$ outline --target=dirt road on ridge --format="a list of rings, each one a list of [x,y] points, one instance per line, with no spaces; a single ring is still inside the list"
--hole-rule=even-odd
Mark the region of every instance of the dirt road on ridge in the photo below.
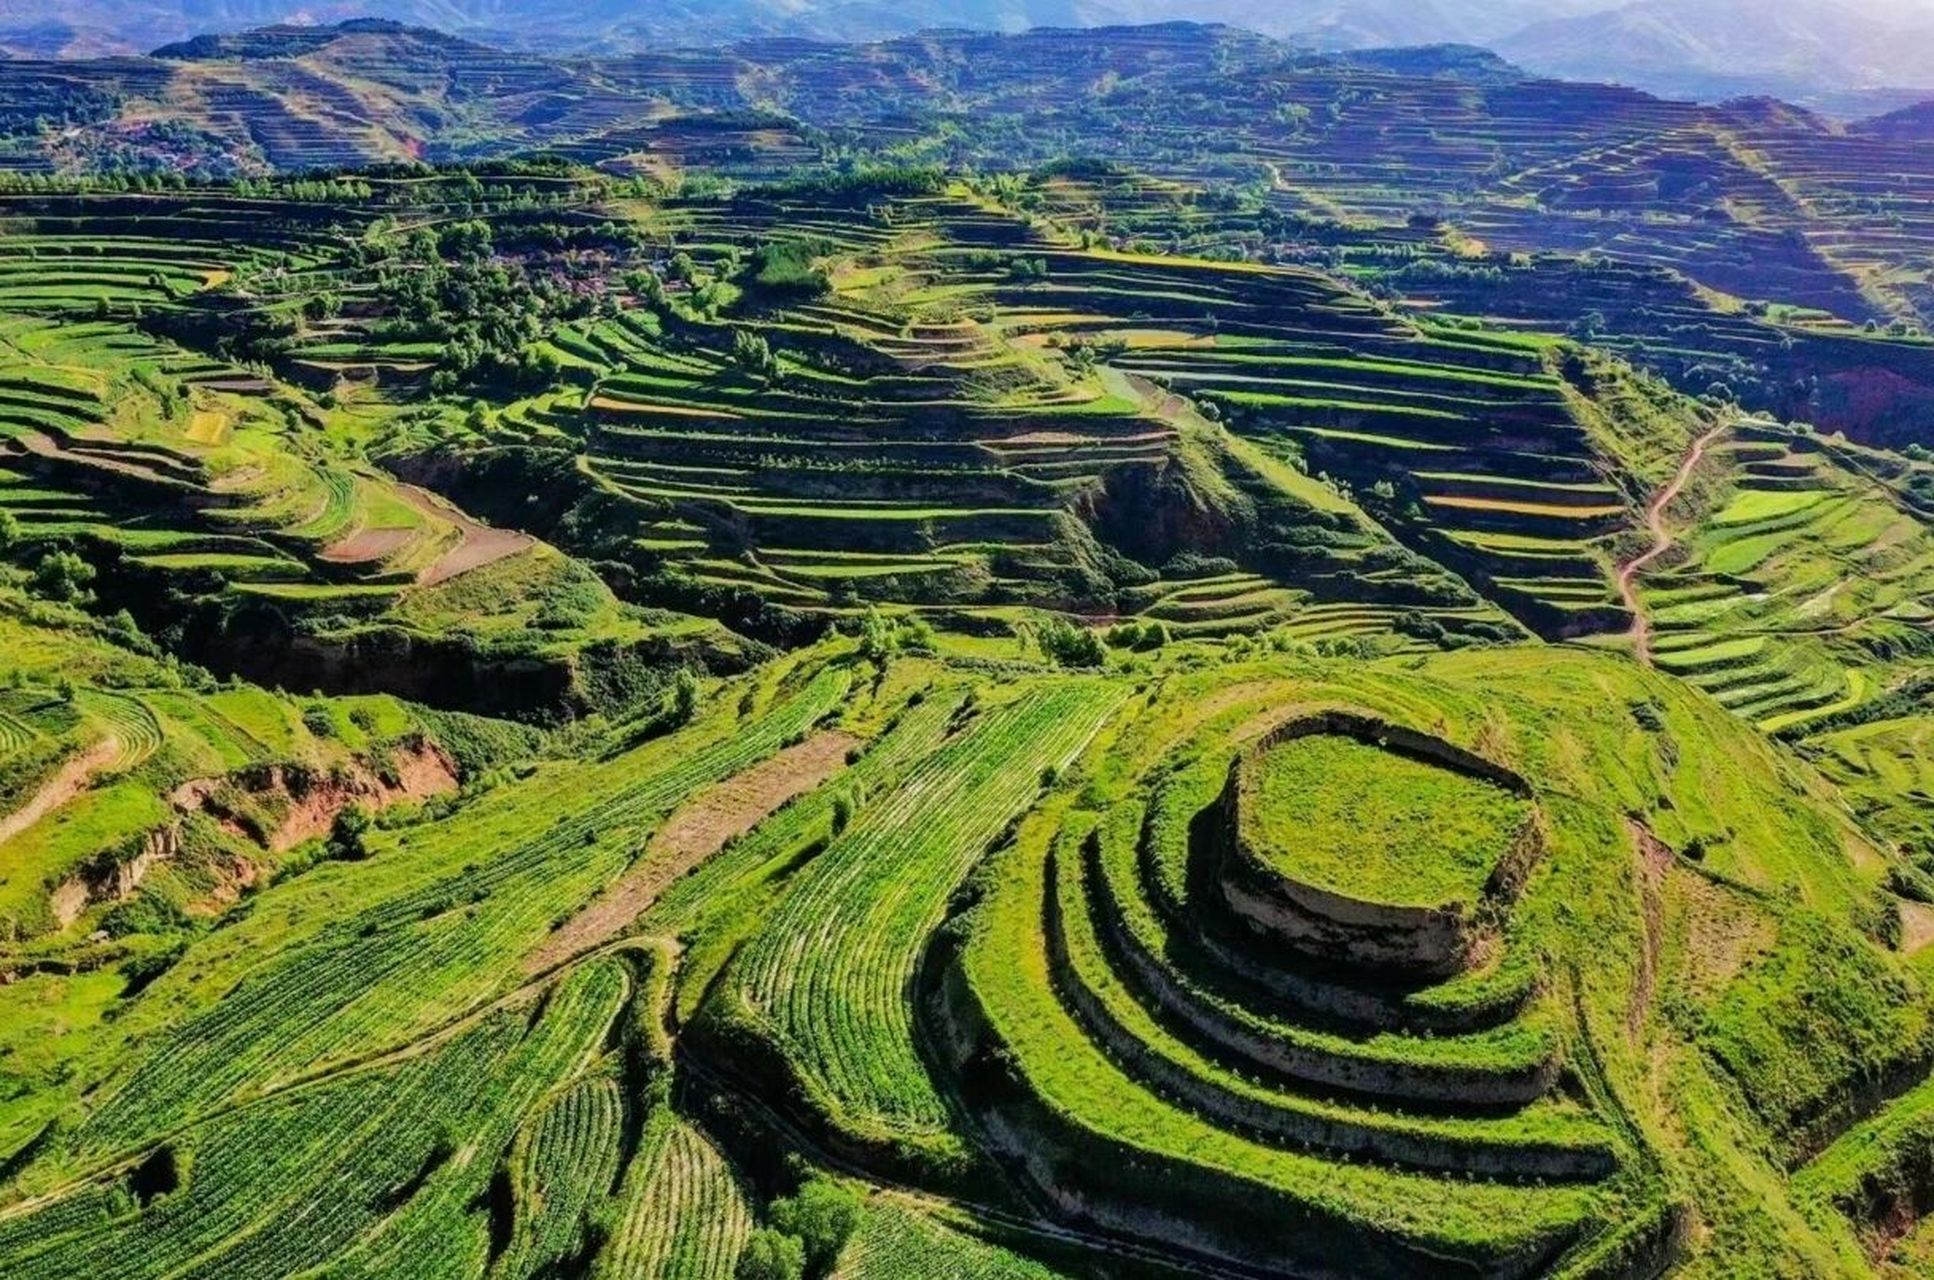
[[[1733,426],[1732,422],[1724,422],[1706,432],[1695,441],[1674,477],[1651,501],[1646,511],[1646,524],[1654,539],[1652,547],[1620,568],[1617,579],[1619,592],[1633,619],[1630,634],[1638,660],[1647,667],[1652,666],[1651,627],[1639,598],[1636,583],[1638,575],[1670,550],[1676,542],[1666,525],[1666,511],[1682,493],[1713,444]]]

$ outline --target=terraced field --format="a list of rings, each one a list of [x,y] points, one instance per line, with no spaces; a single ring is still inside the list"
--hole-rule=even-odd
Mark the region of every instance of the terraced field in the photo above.
[[[1571,892],[1634,874],[1627,814],[1704,860],[1676,873],[1764,914],[1793,948],[1850,947],[1877,1058],[1811,1066],[1823,1087],[1863,1062],[1913,1064],[1926,1024],[1890,958],[1836,920],[1873,890],[1841,850],[1853,835],[1827,791],[1718,707],[1616,657],[1522,650],[1374,664],[1279,657],[1204,668],[1176,652],[1144,682],[1048,675],[996,693],[967,666],[902,654],[862,686],[843,640],[704,699],[690,727],[599,760],[549,762],[521,782],[370,838],[368,854],[275,882],[244,920],[202,934],[117,1017],[112,1041],[74,1029],[77,1073],[54,1090],[85,1119],[36,1148],[0,1221],[0,1255],[29,1275],[173,1256],[229,1274],[275,1274],[292,1256],[381,1271],[402,1255],[524,1271],[580,1256],[613,1273],[727,1274],[762,1222],[789,1220],[742,1141],[774,1113],[812,1150],[955,1199],[994,1239],[982,1244],[913,1204],[864,1209],[841,1274],[883,1274],[917,1256],[976,1274],[1057,1275],[1062,1252],[1027,1260],[1049,1238],[1190,1248],[1265,1269],[1312,1265],[1347,1236],[1355,1274],[1408,1274],[1426,1258],[1476,1275],[1662,1257],[1689,1195],[1668,1172],[1704,1157],[1645,1119],[1644,1063],[1683,1034],[1715,1057],[1672,1088],[1688,1107],[1715,1088],[1738,1088],[1764,1108],[1706,1134],[1707,1143],[1815,1143],[1856,1119],[1772,1086],[1815,1048],[1804,1010],[1842,999],[1834,972],[1782,977],[1786,942],[1737,971],[1718,958],[1651,949],[1642,894]],[[1390,756],[1378,802],[1475,808],[1485,865],[1419,909],[1277,839],[1260,862],[1240,852],[1302,788],[1240,787],[1233,763],[1328,746],[1325,732]],[[722,784],[830,716],[861,741],[850,769],[762,821],[639,914],[628,935],[528,981],[516,959],[593,901],[679,799]],[[1629,1035],[1641,984],[1691,983],[1709,1029]],[[1838,1246],[1799,1210],[1774,1201],[1780,1230],[1754,1239],[1766,1259]],[[196,704],[272,752],[274,707],[222,695]],[[1743,995],[1772,981],[1801,982],[1792,1016]],[[29,1136],[35,1113],[15,1108],[8,1132]],[[1301,840],[1334,829],[1289,816]],[[345,1177],[388,1191],[342,1197]],[[29,992],[87,978],[23,978]],[[294,1134],[333,1133],[325,1156]],[[1726,1199],[1693,1201],[1726,1223]]]
[[[1917,672],[1925,659],[1920,623],[1927,615],[1928,528],[1905,475],[1879,455],[1817,437],[1748,424],[1735,431],[1712,469],[1721,486],[1685,538],[1685,550],[1671,570],[1646,575],[1645,600],[1655,630],[1657,663],[1772,732],[1796,736],[1813,724],[1853,715]]]
[[[931,35],[866,47],[779,41],[606,60],[525,58],[389,23],[207,36],[140,59],[0,66],[0,1276],[810,1280],[1264,1277],[1620,1280],[1918,1275],[1932,1248],[1934,1011],[1934,468],[1928,460],[1923,113],[1834,127],[1773,103],[1705,107],[1545,81],[1460,49],[1314,56],[1221,27]]]

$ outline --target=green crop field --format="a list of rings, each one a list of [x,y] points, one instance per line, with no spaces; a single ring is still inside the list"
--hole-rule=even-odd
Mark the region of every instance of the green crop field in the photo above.
[[[1264,1280],[1898,1280],[1934,1274],[1934,442],[1934,136],[1925,111],[1848,122],[1758,97],[1711,105],[1544,78],[1462,46],[1318,53],[1219,25],[926,34],[866,45],[798,38],[775,18],[770,40],[524,53],[377,20],[212,34],[121,57],[36,27],[0,57],[0,1278],[112,1280]]]

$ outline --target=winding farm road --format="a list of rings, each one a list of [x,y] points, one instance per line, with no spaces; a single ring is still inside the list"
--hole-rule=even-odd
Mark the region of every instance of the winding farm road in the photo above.
[[[1694,442],[1675,476],[1653,499],[1646,510],[1646,524],[1654,539],[1652,547],[1621,567],[1617,579],[1620,596],[1633,617],[1630,634],[1638,660],[1647,667],[1652,666],[1651,627],[1639,597],[1636,584],[1638,575],[1672,548],[1675,540],[1666,524],[1666,513],[1670,506],[1681,494],[1712,445],[1732,427],[1729,420],[1713,427]]]

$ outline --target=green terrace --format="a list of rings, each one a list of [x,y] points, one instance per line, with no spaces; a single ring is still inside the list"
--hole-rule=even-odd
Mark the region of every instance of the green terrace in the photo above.
[[[1128,305],[1082,322],[1099,339],[1122,338],[1110,367],[1217,409],[1219,417],[1246,438],[1284,442],[1309,470],[1344,482],[1404,539],[1490,588],[1505,607],[1541,630],[1572,632],[1610,626],[1616,618],[1597,542],[1627,525],[1630,507],[1624,494],[1603,480],[1604,458],[1538,348],[1470,335],[1419,333],[1303,273],[1239,271],[1203,263],[1186,273],[1245,300],[1241,306],[1191,311]],[[1174,275],[1178,268],[1148,264],[1150,275]],[[1086,266],[1059,262],[1058,268],[1079,278]],[[1231,314],[1266,314],[1267,320],[1229,320]]]
[[[1656,632],[1655,661],[1767,730],[1790,735],[1803,734],[1811,724],[1849,716],[1919,668],[1924,647],[1916,641],[1929,605],[1927,583],[1934,561],[1928,526],[1905,482],[1913,475],[1890,475],[1886,456],[1809,435],[1748,423],[1739,428],[1721,453],[1727,468],[1719,498],[1687,535],[1688,553],[1678,565],[1646,576],[1643,595]]]
[[[1344,622],[1352,635],[1419,606],[1453,624],[1499,622],[1466,593],[1425,586],[1400,557],[1376,566],[1356,557],[1387,541],[1344,496],[1263,455],[1229,456],[1242,446],[1202,419],[1179,423],[1149,386],[1094,363],[1086,352],[1120,340],[1136,351],[1176,331],[1171,313],[1275,332],[1291,309],[1342,338],[1407,331],[1379,310],[1306,274],[1113,252],[1070,250],[965,188],[866,202],[781,191],[657,206],[643,224],[674,260],[658,299],[555,329],[544,342],[578,390],[547,393],[510,404],[487,430],[492,441],[574,452],[576,470],[600,503],[599,528],[655,572],[675,572],[704,592],[759,594],[794,610],[841,611],[864,599],[987,608],[1021,600],[1088,611],[1113,605],[1207,634],[1262,626],[1370,591],[1374,605]],[[1328,521],[1293,579],[1264,569],[1252,588],[1217,592],[1188,573],[1146,581],[1197,538],[1178,509],[1172,527],[1134,528],[1122,503],[1151,490],[1159,502],[1236,504],[1214,521]],[[757,246],[795,236],[825,280],[815,289],[763,291],[755,276]],[[1448,378],[1456,394],[1481,394],[1511,378],[1482,370]],[[1411,369],[1377,360],[1368,373],[1401,376]],[[716,291],[730,283],[736,301],[719,310]],[[1124,581],[1123,553],[1143,563]],[[1239,559],[1245,542],[1219,533]]]
[[[632,646],[692,644],[722,653],[730,647],[713,628],[655,623],[618,602],[594,576],[518,531],[494,529],[369,465],[350,444],[388,421],[389,407],[323,411],[298,391],[112,322],[64,323],[18,316],[0,321],[0,509],[10,517],[28,560],[71,547],[91,562],[91,590],[112,610],[124,606],[146,626],[178,635],[195,656],[215,665],[284,662],[298,630],[322,662],[283,669],[284,677],[309,688],[331,680],[327,652],[383,634],[406,655],[417,645],[446,646],[444,664],[461,671],[522,655],[557,673],[558,686],[532,685],[539,699],[574,698],[573,656],[583,644],[605,644],[621,657]],[[493,696],[463,681],[443,688],[403,663],[386,676],[437,702]]]

